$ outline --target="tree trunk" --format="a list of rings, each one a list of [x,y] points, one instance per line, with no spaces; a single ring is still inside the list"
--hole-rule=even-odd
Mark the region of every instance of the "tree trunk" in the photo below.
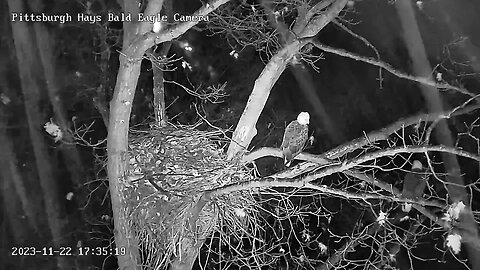
[[[52,170],[50,164],[50,158],[43,140],[43,133],[41,133],[43,122],[39,108],[39,98],[41,94],[40,88],[37,82],[42,81],[36,75],[42,72],[35,69],[38,65],[31,61],[36,60],[39,52],[35,50],[35,41],[31,39],[32,33],[26,22],[12,22],[11,25],[18,63],[18,68],[21,86],[25,102],[25,108],[28,121],[28,126],[39,178],[41,188],[43,192],[46,212],[46,216],[52,239],[53,246],[57,249],[63,245],[63,230],[64,222],[61,218],[61,214],[57,188]],[[26,11],[21,1],[9,0],[8,3],[10,13],[21,13]],[[60,269],[68,269],[69,264],[66,257],[62,256],[57,256],[57,264]]]
[[[124,183],[124,178],[128,168],[128,139],[129,123],[133,100],[141,68],[141,62],[146,51],[154,45],[170,41],[178,37],[197,24],[196,20],[180,23],[157,35],[150,32],[152,25],[148,22],[140,23],[136,21],[129,22],[125,21],[124,26],[123,48],[120,58],[120,65],[113,97],[110,104],[110,110],[107,142],[108,160],[107,167],[115,230],[116,247],[125,247],[127,253],[126,256],[118,256],[118,264],[121,270],[140,269],[139,260],[139,252],[134,233],[128,222],[128,214],[125,206]],[[200,15],[206,15],[230,0],[215,0],[201,7],[195,14]],[[125,0],[121,3],[125,13],[131,13],[134,18],[139,12],[139,1]],[[159,0],[153,0],[148,2],[144,15],[151,15],[159,13],[162,9],[163,1]]]
[[[158,126],[165,127],[167,124],[168,119],[166,114],[165,95],[164,73],[162,69],[166,67],[163,65],[159,67],[157,62],[157,64],[152,62],[153,78],[153,84],[154,106],[154,111],[155,121]],[[171,42],[165,42],[162,46],[161,52],[157,53],[152,50],[152,54],[154,55],[156,59],[164,59],[166,58],[171,46]]]
[[[33,209],[28,199],[24,184],[16,167],[15,160],[16,162],[15,154],[12,150],[10,141],[1,130],[0,132],[0,150],[3,155],[0,155],[0,163],[2,183],[1,189],[2,191],[3,207],[6,211],[6,216],[9,221],[11,226],[10,229],[14,235],[6,238],[14,241],[11,246],[18,246],[28,243],[28,236],[33,234],[28,232],[32,231],[36,232],[38,228]],[[27,220],[30,226],[25,224],[25,220]]]
[[[411,2],[406,0],[400,0],[395,2],[404,33],[404,39],[412,61],[415,75],[427,77],[431,77],[432,70],[426,54],[424,45]],[[465,188],[465,184],[461,175],[461,170],[456,156],[445,153],[442,153],[442,158],[445,164],[445,168],[449,176],[447,180],[453,184],[447,184],[448,193],[452,202],[457,202],[462,201],[466,204],[469,204],[468,194]],[[463,219],[461,227],[465,228],[474,235],[464,243],[466,245],[469,258],[472,268],[476,270],[480,269],[480,249],[479,251],[474,243],[480,241],[478,237],[478,229],[471,211],[468,211],[467,218]],[[443,111],[443,106],[441,97],[437,89],[429,86],[419,85],[427,103],[427,107],[430,112],[438,112]],[[439,143],[446,146],[453,147],[454,141],[446,121],[440,121],[435,130],[435,136]]]
[[[12,247],[19,247],[33,244],[30,237],[33,235],[29,226],[25,224],[25,218],[29,219],[31,218],[25,215],[25,210],[22,204],[24,203],[23,199],[17,196],[18,192],[15,181],[13,173],[10,169],[10,163],[12,162],[7,159],[10,157],[2,155],[2,160],[0,160],[0,197],[4,212],[2,214],[2,244],[0,244],[0,248],[2,248],[3,252],[10,251]],[[1,266],[17,264],[17,269],[24,266],[24,259],[29,259],[16,256],[9,256],[3,255],[2,258]]]
[[[18,170],[16,163],[18,162],[11,141],[2,126],[0,129],[0,154],[0,167],[3,174],[3,178],[8,191],[7,193],[11,195],[16,193],[16,199],[12,201],[7,199],[5,206],[6,209],[10,208],[8,204],[16,204],[17,199],[21,207],[22,211],[15,214],[19,215],[21,213],[27,220],[31,228],[35,232],[39,231],[35,213],[35,210],[30,199],[29,198],[26,186]],[[28,228],[25,224],[22,227]],[[0,124],[2,122],[0,118]],[[23,228],[17,228],[20,230]]]
[[[117,79],[114,95],[110,105],[110,114],[107,143],[108,159],[108,163],[107,168],[108,172],[110,196],[111,196],[113,214],[115,230],[115,243],[117,247],[125,247],[127,254],[124,256],[118,256],[118,264],[121,269],[129,270],[136,269],[141,269],[139,262],[140,257],[134,233],[128,223],[128,214],[126,210],[124,192],[124,177],[127,170],[128,162],[128,138],[129,122],[133,99],[138,79],[140,74],[141,62],[143,52],[132,53],[126,49],[120,60],[120,67]]]

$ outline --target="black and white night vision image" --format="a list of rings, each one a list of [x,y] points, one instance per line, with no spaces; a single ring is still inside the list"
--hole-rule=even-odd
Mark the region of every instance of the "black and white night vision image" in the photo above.
[[[370,270],[480,270],[480,3],[469,0],[36,0],[6,0],[0,4],[0,270]]]

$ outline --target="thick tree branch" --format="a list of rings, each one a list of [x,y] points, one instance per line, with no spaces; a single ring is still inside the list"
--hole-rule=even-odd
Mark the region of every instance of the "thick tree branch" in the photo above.
[[[124,37],[123,40],[124,44],[128,44],[131,42],[134,37],[135,37],[136,33],[135,29],[137,24],[137,14],[139,14],[140,8],[140,1],[138,0],[118,0],[120,3],[122,7],[125,14],[132,14],[132,21],[124,21],[123,24]]]
[[[317,16],[310,20],[301,33],[297,34],[300,39],[305,38],[312,37],[318,34],[321,29],[322,29],[329,23],[336,18],[346,5],[349,0],[336,0],[326,11]],[[317,13],[319,10],[324,8],[323,1],[312,8],[311,11],[312,15]],[[326,0],[325,4],[330,4],[330,2]],[[307,17],[309,16],[307,13]]]
[[[166,28],[162,30],[158,33],[148,32],[138,37],[137,41],[131,46],[143,45],[141,46],[146,47],[145,50],[154,45],[162,43],[166,41],[170,41],[178,37],[200,22],[195,20],[189,20],[191,21],[182,22],[171,27]],[[215,0],[210,2],[203,6],[191,15],[192,16],[204,17],[222,5],[230,1],[231,0]]]
[[[467,158],[480,162],[480,157],[471,153],[451,147],[443,146],[406,146],[402,147],[392,148],[365,154],[366,155],[344,162],[332,162],[327,164],[326,168],[319,171],[313,174],[308,175],[297,181],[304,184],[309,183],[319,178],[331,175],[335,173],[344,172],[351,170],[358,166],[363,167],[369,167],[369,165],[362,165],[362,164],[381,158],[381,157],[392,156],[402,153],[416,153],[439,152],[443,152]],[[281,150],[274,148],[263,148],[262,151],[271,155],[281,157]],[[243,187],[240,190],[256,187],[262,187],[262,184],[258,184],[259,181],[249,181],[245,186],[244,183],[238,185]],[[324,160],[322,157],[316,159],[315,155],[311,155],[303,154],[303,158],[307,158],[311,157],[313,159],[308,161],[312,162],[312,160],[319,160],[322,164]],[[278,183],[282,182],[291,183],[293,180],[279,180]],[[236,184],[229,186],[229,191],[226,193],[237,190],[231,189]],[[268,177],[268,179],[280,179],[277,174],[276,177]],[[271,184],[266,184],[266,187],[271,187]],[[269,183],[274,183],[270,180],[268,180]]]
[[[448,111],[435,113],[423,113],[401,119],[386,127],[369,133],[363,136],[328,151],[320,155],[314,155],[306,153],[301,153],[295,158],[299,160],[309,161],[313,163],[324,164],[329,163],[334,159],[341,157],[349,153],[359,149],[365,146],[379,141],[386,140],[397,131],[403,128],[423,122],[434,122],[443,119],[449,119],[453,117],[470,113],[476,110],[480,109],[480,104],[476,105],[466,106],[460,107]],[[249,163],[264,156],[272,156],[282,158],[281,153],[279,154],[278,149],[268,148],[261,148],[243,156],[242,161],[244,163]]]

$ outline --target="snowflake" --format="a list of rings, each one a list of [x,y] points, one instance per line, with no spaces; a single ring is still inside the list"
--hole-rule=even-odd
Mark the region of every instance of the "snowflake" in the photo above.
[[[234,50],[233,50],[228,54],[231,56],[236,59],[238,59],[239,55],[238,52],[237,52]]]
[[[442,73],[438,72],[436,75],[436,80],[440,82],[443,80],[442,75]]]
[[[50,119],[50,121],[45,124],[44,127],[45,131],[54,137],[54,141],[56,142],[60,141],[63,137],[63,134],[59,126],[54,123],[52,119]]]
[[[327,250],[328,249],[326,245],[320,242],[318,244],[320,251],[320,252],[322,255],[326,254]]]
[[[449,206],[449,207],[446,214],[441,218],[444,220],[448,222],[450,222],[453,220],[457,220],[459,217],[460,213],[464,212],[466,207],[462,200]]]
[[[424,2],[422,1],[416,1],[416,4],[419,10],[423,10]]]
[[[464,212],[465,208],[465,203],[464,205],[463,201],[461,201],[454,203],[448,210],[450,215],[456,220],[459,218],[460,213]]]
[[[450,234],[447,236],[446,243],[447,247],[451,248],[454,253],[454,254],[458,254],[460,252],[461,246],[461,241],[462,237],[458,234],[454,233],[455,234]]]
[[[387,213],[386,213],[382,211],[380,211],[380,213],[376,221],[380,224],[378,225],[384,225],[386,220],[387,220]]]
[[[309,242],[311,238],[311,236],[309,235],[307,230],[303,230],[302,233],[302,237],[305,242]]]
[[[74,195],[74,193],[73,192],[69,192],[68,194],[67,192],[66,199],[66,200],[70,201],[70,199],[71,201]]]
[[[181,41],[179,44],[181,48],[188,52],[192,52],[193,51],[193,47],[186,41]]]
[[[3,93],[0,94],[0,99],[3,104],[6,105],[10,103],[11,101],[11,100],[8,96]]]
[[[191,71],[192,70],[192,66],[187,62],[186,61],[182,61],[182,66],[185,70],[187,68]]]

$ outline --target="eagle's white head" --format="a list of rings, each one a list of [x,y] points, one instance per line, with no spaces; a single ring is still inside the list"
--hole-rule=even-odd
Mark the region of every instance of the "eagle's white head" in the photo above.
[[[308,112],[301,112],[297,117],[297,122],[302,125],[308,125],[309,123],[310,116]]]
[[[419,160],[415,160],[413,161],[412,170],[421,170],[423,169],[423,165]]]

